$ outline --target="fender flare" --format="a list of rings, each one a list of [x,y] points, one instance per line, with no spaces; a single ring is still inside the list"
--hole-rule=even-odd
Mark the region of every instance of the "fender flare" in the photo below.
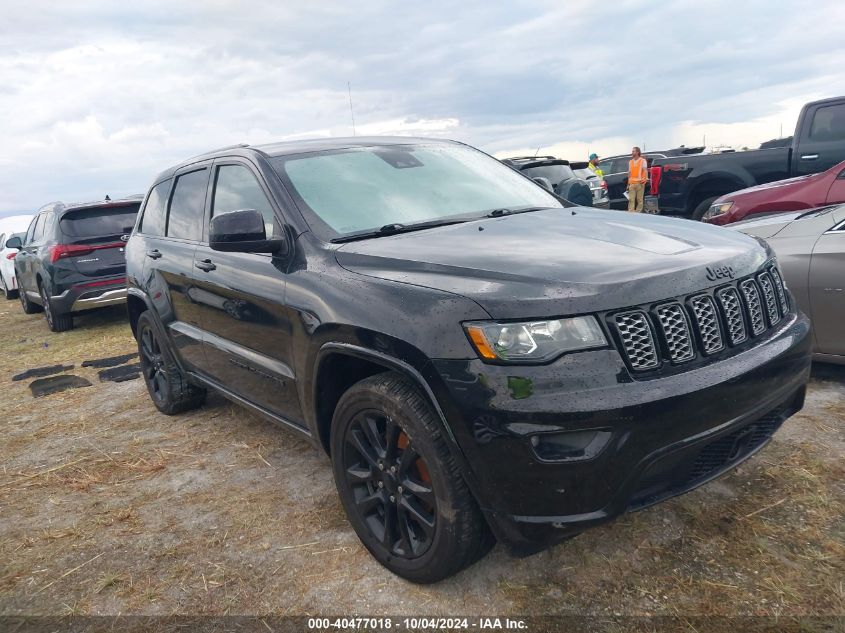
[[[340,353],[371,361],[388,369],[399,372],[413,381],[422,391],[431,404],[449,439],[449,443],[454,446],[463,457],[451,428],[441,407],[430,386],[420,372],[408,363],[387,354],[368,348],[348,343],[336,342],[326,342],[319,348],[312,370],[312,402],[316,403],[317,399],[318,375],[324,357],[331,353]]]

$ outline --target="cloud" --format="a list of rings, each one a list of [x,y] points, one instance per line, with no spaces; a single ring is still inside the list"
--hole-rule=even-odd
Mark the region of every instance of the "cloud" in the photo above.
[[[385,0],[351,3],[241,3],[225,1],[174,3],[160,1],[119,5],[103,0],[74,3],[33,2],[6,9],[0,31],[0,213],[29,211],[52,199],[74,200],[143,192],[157,172],[178,161],[214,147],[241,142],[257,143],[313,136],[349,135],[352,131],[347,81],[350,85],[358,134],[406,134],[453,137],[499,154],[544,150],[577,159],[592,150],[605,155],[629,150],[631,143],[654,149],[701,142],[753,145],[791,130],[801,104],[845,84],[845,71],[838,56],[845,5],[833,1],[773,7],[767,2],[659,3],[625,0],[607,11],[590,2],[390,3]]]

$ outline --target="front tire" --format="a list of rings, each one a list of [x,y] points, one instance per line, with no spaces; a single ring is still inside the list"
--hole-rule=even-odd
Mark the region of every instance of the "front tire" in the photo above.
[[[692,215],[692,219],[696,221],[703,221],[703,217],[706,212],[717,198],[716,196],[704,199],[695,209]]]
[[[136,328],[141,370],[145,382],[152,400],[158,410],[167,415],[172,415],[200,407],[206,399],[206,390],[189,383],[160,337],[151,313],[148,309],[140,315]]]
[[[45,313],[45,316],[49,329],[54,332],[63,332],[73,329],[73,317],[71,313],[63,313],[57,312],[55,307],[51,301],[44,285],[42,284],[39,290],[41,296],[43,309]]]
[[[341,397],[333,416],[331,434],[331,452],[335,481],[345,512],[362,543],[379,562],[393,573],[415,583],[432,583],[453,575],[482,557],[494,543],[493,538],[443,438],[440,424],[428,402],[408,380],[396,373],[384,373],[367,378],[354,385]]]

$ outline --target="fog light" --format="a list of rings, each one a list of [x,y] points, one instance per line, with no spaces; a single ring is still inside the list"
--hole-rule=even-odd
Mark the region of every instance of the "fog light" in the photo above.
[[[538,458],[544,461],[574,461],[591,459],[600,453],[607,444],[612,434],[610,431],[592,430],[558,433],[550,433],[533,435],[530,440],[531,446]]]

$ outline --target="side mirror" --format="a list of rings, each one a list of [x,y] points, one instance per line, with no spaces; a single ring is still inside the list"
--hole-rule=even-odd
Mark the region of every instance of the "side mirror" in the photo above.
[[[209,244],[212,250],[228,252],[269,253],[284,255],[287,251],[287,240],[283,238],[267,238],[262,214],[255,209],[246,209],[234,211],[213,217],[210,222],[209,235]]]
[[[553,188],[550,181],[544,177],[533,177],[532,180],[549,191],[554,192]]]
[[[20,237],[12,237],[5,242],[5,247],[8,248],[16,249],[20,250],[22,247],[22,242]]]

